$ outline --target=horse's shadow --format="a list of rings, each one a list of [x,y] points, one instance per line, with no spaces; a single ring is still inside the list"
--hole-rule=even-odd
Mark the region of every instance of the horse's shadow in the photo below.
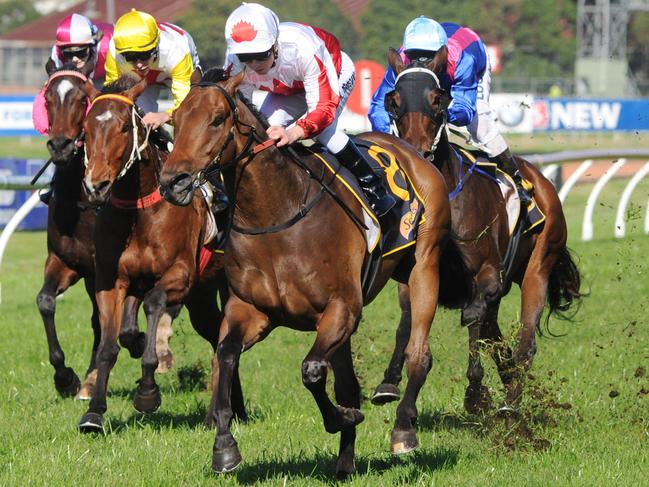
[[[236,473],[237,481],[244,485],[253,485],[263,480],[282,479],[288,478],[289,480],[308,479],[329,483],[335,480],[335,457],[329,454],[317,453],[313,456],[284,460],[267,458],[252,465],[244,463]],[[387,456],[360,456],[356,458],[357,476],[361,476],[369,473],[379,475],[396,467],[409,466],[409,471],[400,477],[406,484],[415,483],[424,474],[452,467],[458,463],[459,451],[440,447],[433,449],[423,449],[403,457]],[[213,473],[206,469],[205,476],[213,478]]]
[[[176,428],[197,429],[207,429],[204,424],[204,421],[207,410],[207,405],[197,401],[196,406],[190,411],[185,413],[171,412],[162,409],[152,413],[145,414],[133,411],[129,417],[123,420],[115,418],[109,419],[110,425],[107,429],[107,433],[112,434],[118,434],[129,429],[149,427],[158,432]],[[244,424],[252,424],[265,417],[266,413],[262,410],[258,408],[251,407],[247,404],[248,418]]]
[[[478,418],[468,415],[454,413],[450,413],[438,409],[434,410],[424,410],[419,413],[417,420],[417,428],[421,431],[433,431],[472,430],[478,430],[480,422]]]

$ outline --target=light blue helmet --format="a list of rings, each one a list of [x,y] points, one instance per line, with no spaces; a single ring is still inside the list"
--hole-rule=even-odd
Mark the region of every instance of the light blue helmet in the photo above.
[[[443,46],[447,45],[448,39],[444,29],[437,21],[421,16],[409,22],[405,30],[403,40],[403,47],[404,51],[412,49],[431,51],[437,51]]]

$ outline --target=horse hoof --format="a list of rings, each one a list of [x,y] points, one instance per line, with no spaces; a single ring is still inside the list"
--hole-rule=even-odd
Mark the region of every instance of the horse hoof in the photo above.
[[[161,396],[159,388],[156,384],[153,389],[149,391],[141,391],[140,387],[138,387],[134,396],[133,401],[134,408],[141,413],[151,413],[157,411],[161,404]]]
[[[242,458],[236,444],[233,446],[221,449],[216,449],[213,451],[212,470],[216,473],[226,473],[234,471],[242,462]]]
[[[464,405],[466,411],[470,414],[478,415],[479,414],[483,414],[493,406],[490,393],[488,388],[484,386],[480,386],[479,390],[476,391],[475,389],[469,386],[466,390],[465,394]]]
[[[85,433],[104,433],[103,423],[103,419],[101,414],[92,412],[88,412],[80,418],[79,427],[80,432]]]
[[[83,401],[87,401],[92,399],[91,391],[89,388],[83,387],[77,394],[75,397],[75,400]]]
[[[64,398],[73,397],[77,394],[81,387],[80,379],[73,370],[72,368],[66,367],[61,374],[55,373],[54,378],[55,386],[58,393]]]
[[[338,417],[332,420],[326,421],[324,425],[327,432],[333,434],[348,429],[352,428],[364,421],[364,416],[360,410],[353,408],[349,408],[337,406]]]
[[[408,453],[418,448],[419,444],[417,439],[415,430],[400,430],[394,429],[391,434],[391,453],[394,455],[400,455]]]
[[[350,463],[348,460],[339,459],[336,466],[336,478],[339,480],[345,480],[356,472],[355,464],[353,458]]]
[[[377,386],[371,399],[371,403],[375,405],[382,405],[391,402],[400,400],[400,393],[399,388],[395,385],[387,383],[382,383]]]

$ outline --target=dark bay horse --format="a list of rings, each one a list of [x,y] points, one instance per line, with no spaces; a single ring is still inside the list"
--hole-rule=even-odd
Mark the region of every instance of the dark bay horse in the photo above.
[[[82,188],[84,170],[83,123],[88,103],[85,91],[92,84],[86,76],[94,69],[90,63],[83,72],[74,69],[73,65],[68,64],[57,70],[52,70],[44,93],[49,121],[49,137],[47,147],[55,167],[53,194],[48,203],[47,246],[47,256],[44,272],[44,284],[37,296],[37,304],[43,320],[48,342],[50,362],[55,369],[54,381],[57,391],[64,397],[77,395],[78,398],[85,399],[90,397],[96,374],[95,358],[100,339],[100,329],[97,305],[95,300],[94,257],[95,252],[94,237],[96,213],[88,208],[88,198]],[[74,370],[65,364],[65,356],[58,340],[55,323],[56,298],[79,280],[83,278],[87,294],[92,302],[93,310],[91,321],[94,337],[91,356],[83,386]],[[141,356],[143,349],[143,334],[138,333],[134,320],[137,302],[130,299],[127,305],[132,317],[126,324],[122,337],[132,356]]]
[[[102,431],[109,375],[119,350],[117,343],[125,300],[130,295],[142,300],[147,318],[146,342],[142,360],[142,375],[134,399],[135,408],[142,412],[152,412],[161,405],[160,391],[155,381],[154,372],[158,364],[155,345],[158,322],[165,311],[177,309],[183,304],[187,306],[192,324],[198,333],[216,348],[219,327],[222,317],[217,301],[218,291],[226,292],[221,259],[212,258],[199,277],[199,267],[205,234],[206,205],[204,199],[196,197],[186,208],[173,205],[161,199],[158,187],[158,177],[163,155],[157,147],[150,143],[133,102],[146,87],[146,79],[137,83],[130,78],[121,78],[116,83],[106,87],[101,94],[95,91],[91,93],[92,105],[84,123],[87,157],[84,184],[92,203],[103,203],[96,222],[96,295],[101,328],[101,337],[97,357],[97,382],[87,413],[82,416],[79,426],[82,432]],[[234,386],[237,414],[243,419],[246,415],[237,375]],[[215,419],[210,409],[205,419],[208,424]]]
[[[502,193],[494,182],[478,174],[467,176],[468,166],[462,169],[459,154],[448,142],[445,127],[445,113],[450,100],[445,91],[440,88],[438,79],[447,66],[443,51],[432,60],[405,66],[395,49],[391,49],[388,57],[390,65],[398,77],[395,90],[386,96],[386,107],[395,121],[401,137],[412,144],[439,168],[451,193],[452,237],[443,258],[441,304],[462,309],[461,324],[468,327],[469,345],[468,385],[465,396],[465,408],[472,413],[484,411],[492,404],[489,391],[482,383],[484,373],[480,360],[480,348],[484,347],[494,360],[506,391],[506,404],[500,409],[504,412],[517,408],[520,403],[525,375],[531,366],[536,350],[535,337],[546,302],[550,311],[561,316],[581,298],[579,272],[566,247],[567,229],[562,207],[555,188],[534,166],[519,158],[518,163],[523,176],[534,184],[536,202],[547,218],[542,228],[522,235],[508,270],[503,265],[510,241],[508,218]],[[521,287],[521,315],[516,350],[512,351],[504,339],[498,324],[498,311],[501,300],[510,289],[513,282]],[[398,398],[397,385],[400,379],[409,320],[404,315],[397,336],[397,345],[383,382],[377,389],[373,402],[381,403]],[[402,286],[399,291],[402,300],[407,300],[408,289]]]
[[[360,204],[335,177],[316,182],[324,167],[321,161],[305,150],[300,158],[266,143],[265,127],[251,105],[236,91],[244,72],[225,81],[194,86],[174,115],[176,134],[174,149],[165,164],[160,178],[166,197],[183,205],[190,197],[204,170],[221,169],[232,206],[232,227],[225,251],[225,267],[231,294],[225,307],[216,357],[218,363],[217,432],[213,452],[212,469],[216,472],[234,471],[242,459],[229,425],[232,417],[230,390],[233,373],[241,354],[268,335],[278,325],[316,333],[315,342],[302,363],[302,382],[313,395],[328,433],[341,432],[336,472],[340,478],[353,473],[356,426],[362,421],[360,388],[353,368],[350,339],[359,324],[363,305],[372,300],[390,278],[410,284],[412,304],[412,331],[406,348],[408,383],[391,436],[391,451],[398,455],[418,447],[415,425],[417,416],[416,399],[432,363],[427,338],[437,305],[440,252],[450,226],[450,214],[445,185],[438,170],[421,158],[411,146],[388,134],[364,134],[364,138],[394,153],[425,203],[425,221],[419,225],[416,244],[384,258],[376,283],[364,303],[361,282],[362,269],[369,256],[363,230],[344,212],[344,205],[362,219]],[[326,391],[327,367],[333,368],[335,398],[339,405],[333,404]],[[329,184],[343,204],[323,195],[323,184]]]

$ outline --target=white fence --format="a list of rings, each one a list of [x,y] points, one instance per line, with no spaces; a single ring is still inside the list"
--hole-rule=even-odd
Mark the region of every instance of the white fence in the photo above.
[[[596,160],[604,160],[613,161],[611,165],[597,180],[588,198],[584,211],[581,236],[583,241],[591,241],[594,235],[593,224],[593,218],[598,198],[605,186],[613,177],[630,159],[637,160],[642,160],[649,157],[649,149],[631,149],[627,150],[603,150],[569,151],[540,155],[529,155],[524,157],[535,165],[542,166],[543,175],[556,182],[562,164],[569,161],[582,161],[577,168],[565,182],[559,182],[559,198],[563,204],[570,191],[574,186],[594,164]],[[621,195],[617,207],[614,228],[614,235],[618,238],[623,238],[626,234],[626,223],[625,216],[632,193],[641,180],[649,174],[649,160],[646,161],[642,168],[631,177]],[[649,201],[647,201],[644,223],[644,232],[649,235]]]
[[[542,168],[542,173],[556,184],[559,188],[559,197],[562,204],[577,182],[581,179],[597,160],[604,160],[615,161],[597,181],[588,198],[584,212],[582,227],[582,240],[589,241],[593,239],[593,217],[599,195],[606,185],[617,172],[621,168],[626,164],[629,159],[638,160],[648,159],[639,171],[634,174],[628,182],[620,197],[616,212],[614,235],[619,238],[625,237],[626,231],[625,214],[631,197],[634,190],[643,178],[649,174],[649,149],[638,149],[636,150],[608,150],[568,151],[538,155],[529,155],[523,156],[529,161]],[[0,236],[0,266],[7,245],[12,234],[20,223],[40,201],[35,191],[16,213],[3,230]],[[565,162],[582,161],[577,168],[566,181],[561,181],[561,167]],[[4,182],[0,181],[0,190],[33,189],[29,186],[17,184],[9,179]],[[644,232],[649,234],[649,200],[645,211]]]

